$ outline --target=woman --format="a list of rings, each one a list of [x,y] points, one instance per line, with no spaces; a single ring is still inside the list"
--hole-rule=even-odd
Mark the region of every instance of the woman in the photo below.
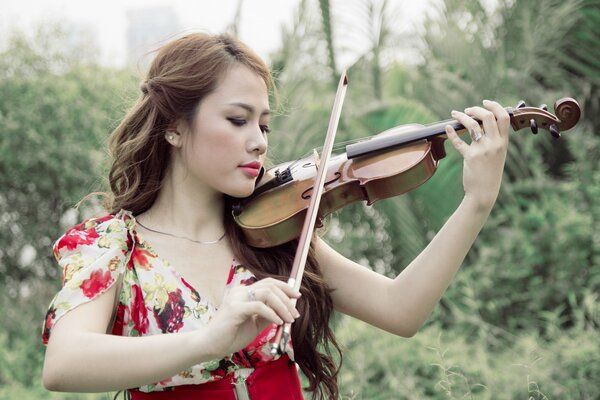
[[[475,135],[468,145],[449,126],[445,129],[452,144],[464,158],[464,200],[426,249],[395,279],[386,278],[341,256],[319,238],[315,238],[299,294],[284,283],[295,251],[295,242],[268,249],[251,248],[231,218],[230,199],[251,195],[266,157],[270,115],[269,92],[274,87],[267,65],[234,37],[192,34],[165,45],[157,54],[141,87],[142,95],[109,139],[114,160],[109,176],[112,192],[108,206],[109,215],[87,221],[67,231],[55,244],[54,252],[64,271],[63,288],[51,303],[43,333],[47,348],[43,376],[45,386],[50,390],[92,392],[128,389],[133,399],[245,398],[248,390],[251,399],[281,398],[302,399],[296,365],[306,374],[313,397],[337,398],[336,366],[328,352],[317,351],[322,346],[339,350],[328,324],[333,308],[397,335],[411,337],[425,321],[455,274],[485,221],[498,195],[507,148],[509,117],[499,104],[492,102],[451,114]],[[285,356],[271,357],[268,344],[278,324],[294,321],[292,339]],[[483,133],[474,118],[483,121]]]

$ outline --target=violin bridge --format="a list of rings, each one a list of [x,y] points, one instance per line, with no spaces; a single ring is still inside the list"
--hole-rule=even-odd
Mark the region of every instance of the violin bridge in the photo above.
[[[313,154],[315,166],[318,171],[320,167],[320,157],[316,149],[313,149]]]

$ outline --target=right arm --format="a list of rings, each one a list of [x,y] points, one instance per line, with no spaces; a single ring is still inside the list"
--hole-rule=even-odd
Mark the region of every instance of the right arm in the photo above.
[[[240,350],[250,342],[271,322],[279,324],[284,320],[289,321],[295,311],[290,298],[298,297],[286,283],[272,279],[257,281],[253,286],[257,300],[249,302],[245,286],[233,288],[226,296],[220,308],[206,328],[191,332],[175,333],[141,337],[122,337],[105,333],[112,314],[117,284],[91,301],[80,305],[63,316],[53,327],[46,351],[43,372],[43,383],[46,388],[53,391],[92,392],[113,391],[142,386],[171,377],[195,364],[219,358]]]
[[[172,376],[196,363],[212,359],[219,355],[209,352],[214,347],[209,344],[206,331],[138,337],[124,337],[105,334],[113,308],[117,285],[113,285],[108,291],[87,303],[80,305],[63,316],[53,328],[46,352],[43,373],[43,384],[48,390],[57,391],[100,392],[137,387]]]

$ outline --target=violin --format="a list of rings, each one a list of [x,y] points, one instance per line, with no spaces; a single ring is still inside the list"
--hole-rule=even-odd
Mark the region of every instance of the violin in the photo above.
[[[365,201],[369,206],[377,201],[406,193],[422,185],[436,172],[439,161],[445,157],[444,142],[446,138],[445,125],[451,125],[460,136],[468,130],[456,120],[451,119],[427,125],[412,125],[395,127],[369,138],[345,146],[345,152],[331,157],[328,168],[318,211],[316,225],[321,227],[323,218],[335,211],[357,201]],[[248,243],[255,247],[266,248],[285,243],[296,238],[300,235],[313,190],[315,177],[318,167],[318,159],[310,157],[274,166],[263,173],[252,196],[234,201],[232,212]],[[550,113],[545,105],[538,107],[529,107],[522,101],[514,107],[506,107],[514,131],[529,128],[535,135],[540,129],[548,131],[554,138],[560,138],[560,133],[573,127],[579,120],[581,113],[578,103],[573,98],[562,98],[554,104],[555,114]]]

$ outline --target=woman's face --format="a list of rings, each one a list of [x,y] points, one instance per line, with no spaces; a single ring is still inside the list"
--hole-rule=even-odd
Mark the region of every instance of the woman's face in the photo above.
[[[215,191],[235,197],[247,197],[253,192],[256,178],[266,156],[268,127],[270,116],[267,84],[259,75],[243,65],[236,65],[229,69],[220,80],[216,89],[201,101],[191,126],[182,138],[182,154],[186,169],[192,179],[196,181],[191,183],[203,185]]]

